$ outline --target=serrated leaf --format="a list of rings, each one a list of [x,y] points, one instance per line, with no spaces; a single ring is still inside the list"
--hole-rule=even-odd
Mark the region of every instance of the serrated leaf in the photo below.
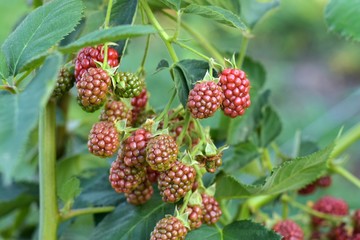
[[[263,66],[260,62],[258,62],[247,56],[246,56],[242,67],[243,69],[246,73],[248,79],[249,79],[251,87],[250,90],[250,95],[253,100],[258,94],[260,90],[264,85],[266,78],[266,74],[265,70]]]
[[[29,14],[17,28],[11,33],[2,46],[2,50],[6,57],[10,74],[15,75],[26,65],[44,55],[49,48],[58,42],[65,36],[72,31],[81,19],[83,6],[81,0],[54,0],[38,8]]]
[[[259,190],[261,186],[258,186],[250,185],[242,183],[233,177],[233,176],[225,174],[222,170],[216,177],[216,190],[215,197],[221,199],[243,198],[251,196],[257,193]]]
[[[278,240],[282,239],[282,236],[278,235],[278,234],[259,223],[256,223],[250,220],[240,220],[242,221],[237,221],[230,224],[224,227],[223,232],[223,239],[226,240],[237,240],[241,239],[252,240],[262,239],[271,240]]]
[[[303,157],[299,157],[291,160],[287,160],[279,166],[273,169],[271,176],[267,177],[264,185],[261,190],[261,193],[266,194],[266,193],[273,194],[299,189],[309,183],[317,179],[318,177],[323,175],[327,168],[327,162],[334,147],[334,143],[325,148],[310,155]]]
[[[175,64],[174,69],[173,67],[174,73],[174,77],[175,85],[179,99],[183,106],[185,107],[187,103],[188,96],[190,91],[194,86],[197,81],[201,80],[209,69],[209,65],[207,61],[187,59],[186,60],[182,60]]]
[[[278,0],[261,1],[259,0],[241,0],[241,15],[248,25],[253,29],[256,24],[266,13],[280,5],[280,1]]]
[[[63,202],[65,204],[69,202],[73,202],[74,199],[79,195],[81,191],[80,186],[80,180],[75,177],[72,177],[63,182],[59,188],[58,195],[59,197]]]
[[[230,149],[224,152],[223,161],[223,166],[224,170],[228,173],[232,173],[239,170],[253,160],[257,158],[260,154],[257,146],[251,142],[250,141],[246,141],[238,144],[234,146],[230,147]]]
[[[135,19],[138,2],[138,0],[116,0],[113,5],[112,8],[110,20],[110,26],[127,25],[131,25],[134,23]],[[114,48],[122,55],[123,55],[127,45],[128,39],[124,39],[126,40],[117,41],[116,43],[117,45],[112,47]]]
[[[222,233],[221,229],[219,229],[213,226],[205,225],[207,224],[202,224],[202,226],[198,229],[191,231],[186,235],[186,240],[197,240],[201,239],[212,240],[218,240],[223,239],[222,237]]]
[[[85,18],[82,18],[78,25],[75,28],[75,29],[66,36],[65,37],[65,38],[60,41],[59,46],[65,46],[76,40],[81,34],[85,27],[86,23],[86,22]]]
[[[62,58],[60,54],[56,53],[49,56],[43,65],[37,72],[35,76],[25,90],[19,94],[12,94],[5,92],[0,93],[0,148],[0,168],[5,175],[6,179],[9,181],[14,169],[23,155],[23,151],[29,134],[36,124],[41,107],[44,107],[51,94],[57,78]]]
[[[106,216],[97,226],[94,230],[90,239],[99,240],[97,239],[110,240],[117,240],[140,239],[148,239],[157,222],[167,214],[172,214],[174,210],[174,205],[164,203],[158,193],[154,193],[154,196],[146,204],[139,206],[134,206],[125,202],[117,206],[117,208],[111,213]]]
[[[360,4],[360,0],[330,0],[327,6],[326,5],[325,16],[326,22],[330,31],[336,32],[347,39],[355,40],[360,42],[360,12],[359,8]]]
[[[181,1],[182,0],[159,0],[163,3],[168,7],[171,9],[178,10],[180,9]]]
[[[303,140],[305,141],[301,141],[300,146],[299,152],[299,156],[303,156],[311,154],[319,150],[319,148],[317,144],[315,142],[309,141]]]
[[[242,31],[247,31],[247,27],[245,23],[243,22],[241,18],[230,11],[220,7],[216,6],[212,6],[210,5],[206,6],[194,4],[190,4],[190,5],[186,7],[183,11],[185,12],[183,13],[190,13],[202,16],[203,17],[207,18],[226,25],[232,27],[239,29]]]
[[[260,134],[259,132],[260,144],[258,144],[262,147],[266,147],[269,144],[280,134],[282,127],[282,125],[279,117],[277,113],[270,106],[266,106],[263,110],[263,114],[262,119],[260,125]]]
[[[98,30],[90,33],[82,37],[76,41],[66,46],[60,48],[59,50],[63,52],[74,52],[86,46],[90,46],[100,44],[107,42],[114,42],[119,40],[126,39],[132,37],[137,37],[149,34],[155,33],[155,29],[151,26],[141,25],[123,25],[111,28]]]

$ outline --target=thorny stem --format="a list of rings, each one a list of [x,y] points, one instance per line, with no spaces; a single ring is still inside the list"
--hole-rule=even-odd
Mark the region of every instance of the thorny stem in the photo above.
[[[174,62],[178,62],[178,58],[174,49],[170,43],[170,39],[168,35],[165,31],[161,26],[155,17],[148,4],[146,0],[142,0],[141,3],[142,6],[144,10],[148,17],[148,19],[152,24],[158,32],[158,33],[160,37],[163,41],[171,57]]]
[[[71,218],[76,217],[82,215],[88,214],[103,213],[110,212],[114,210],[116,208],[112,206],[107,206],[105,207],[97,207],[78,209],[72,210],[67,213],[63,215],[61,215],[61,221],[65,221]]]
[[[56,192],[56,171],[55,167],[56,161],[56,142],[55,135],[56,123],[55,102],[49,101],[44,109],[41,110],[39,121],[39,174],[40,194],[40,220],[39,239],[55,240],[57,237],[57,229],[59,217]]]
[[[330,168],[330,170],[340,175],[359,188],[360,188],[360,179],[359,179],[344,168],[338,165],[331,164],[329,168]]]
[[[109,0],[107,10],[104,24],[104,28],[107,29],[109,26],[110,19],[112,6],[113,4],[113,0]],[[108,43],[105,43],[104,46],[104,62],[103,62],[105,66],[107,66],[108,58]]]

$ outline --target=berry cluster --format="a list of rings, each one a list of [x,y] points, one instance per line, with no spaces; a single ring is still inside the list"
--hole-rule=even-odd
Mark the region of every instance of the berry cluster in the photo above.
[[[218,85],[213,81],[201,81],[196,84],[189,94],[187,106],[193,117],[199,119],[211,117],[220,106],[224,113],[224,114],[232,118],[243,115],[246,109],[250,107],[251,103],[250,98],[250,83],[246,76],[245,72],[239,69],[233,68],[226,68],[220,73]]]
[[[330,186],[332,182],[331,176],[324,176],[309,184],[302,188],[298,190],[298,193],[301,195],[307,195],[315,192],[315,191],[318,187],[322,188],[326,188]]]
[[[300,226],[295,223],[294,221],[290,220],[285,220],[277,222],[273,227],[273,230],[282,236],[283,236],[282,240],[302,240],[304,239],[304,235],[303,231]]]

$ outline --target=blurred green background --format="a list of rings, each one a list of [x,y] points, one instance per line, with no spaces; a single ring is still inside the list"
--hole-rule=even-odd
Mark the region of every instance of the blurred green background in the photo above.
[[[350,129],[360,118],[360,44],[347,41],[335,34],[328,31],[324,18],[324,10],[327,0],[311,0],[307,1],[291,0],[282,0],[280,6],[271,12],[255,27],[254,37],[250,42],[247,54],[264,65],[267,75],[266,87],[272,90],[271,100],[280,116],[283,124],[283,130],[277,141],[281,147],[286,153],[291,154],[295,136],[297,132],[301,132],[302,138],[318,142],[321,147],[329,143],[335,138],[342,126],[345,132]],[[158,37],[151,37],[150,57],[145,65],[148,70],[147,84],[151,94],[151,104],[160,108],[165,104],[170,96],[172,85],[168,71],[163,71],[153,75],[158,62],[162,59],[170,59],[164,47]],[[234,37],[228,37],[224,40],[218,27],[214,27],[205,19],[198,17],[185,16],[184,20],[189,23],[202,34],[208,37],[217,48],[231,52],[239,51],[240,44],[238,32],[226,27],[219,29]],[[0,43],[2,43],[19,20],[30,10],[25,0],[17,0],[7,1],[1,0],[0,5]],[[326,193],[345,198],[352,208],[360,208],[360,191],[339,177],[334,177],[334,186],[326,190],[322,190],[317,193],[322,195]],[[126,56],[122,60],[121,70],[135,71],[140,63],[143,54],[144,38],[131,40]],[[77,127],[84,122],[91,124],[96,121],[97,115],[82,112],[73,99],[70,111],[70,128],[83,133],[85,138],[89,130],[89,124],[82,128]],[[358,142],[347,152],[348,156],[347,168],[360,178],[360,143]],[[165,17],[159,16],[166,29],[174,29],[174,24]],[[196,57],[183,50],[179,57]],[[184,40],[189,36],[182,34]],[[187,39],[192,44],[191,39]]]

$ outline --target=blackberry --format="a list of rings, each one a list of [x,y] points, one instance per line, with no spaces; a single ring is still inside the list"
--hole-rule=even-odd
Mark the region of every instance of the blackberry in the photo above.
[[[111,100],[106,103],[103,111],[102,112],[100,116],[100,121],[108,121],[113,122],[119,120],[127,120],[127,123],[131,123],[132,119],[131,111],[130,110],[126,104],[121,101],[117,101]]]
[[[200,228],[201,224],[202,226],[203,212],[202,207],[199,205],[189,206],[188,204],[186,211],[189,215],[188,216],[188,220],[191,231],[192,230],[199,228]]]
[[[153,188],[151,182],[148,180],[146,180],[142,183],[141,183],[134,189],[130,192],[129,193],[125,193],[126,198],[128,203],[135,205],[140,205],[146,203],[151,197],[153,193]]]
[[[348,214],[348,206],[346,202],[344,200],[335,198],[330,196],[325,196],[321,198],[314,204],[313,209],[320,212],[336,216],[344,216]],[[325,220],[321,218],[314,216],[312,216],[312,225],[317,226],[325,224]]]
[[[213,173],[222,165],[222,153],[219,153],[213,156],[196,155],[196,159],[199,163],[203,164],[208,172]]]
[[[61,68],[60,72],[59,72],[56,84],[52,94],[53,99],[54,98],[59,98],[66,94],[74,85],[75,79],[74,80],[74,75],[69,69],[65,68]]]
[[[88,138],[88,144],[87,142],[89,152],[97,156],[102,157],[109,157],[113,155],[117,150],[119,146],[119,135],[116,128],[113,123],[107,122],[98,122],[93,125]]]
[[[290,220],[286,220],[282,221],[279,221],[273,228],[273,230],[283,236],[282,240],[302,240],[304,239],[304,235],[303,231],[300,226],[297,225],[294,221]]]
[[[177,158],[178,151],[178,147],[175,141],[171,136],[167,135],[158,135],[150,140],[147,146],[146,153],[146,160],[152,169],[158,171],[163,171],[168,170],[171,166],[171,164],[175,162]]]
[[[324,176],[320,178],[316,181],[316,184],[317,186],[325,188],[330,186],[332,182],[331,176]]]
[[[203,216],[203,220],[206,224],[211,225],[216,223],[220,218],[222,214],[222,212],[219,206],[219,204],[214,197],[208,195],[204,193],[200,196],[202,196],[202,204]]]
[[[160,174],[161,173],[150,168],[152,167],[148,166],[147,166],[147,176],[148,180],[152,183],[154,183],[158,181],[158,177]]]
[[[353,219],[354,233],[359,234],[360,234],[360,209],[359,209],[355,211],[353,215]]]
[[[189,94],[188,99],[187,106],[189,110],[194,118],[199,118],[199,119],[211,117],[221,105],[223,101],[224,97],[221,87],[216,84],[215,82],[211,81],[207,81],[205,82],[201,82],[196,84]]]
[[[328,234],[328,238],[326,239],[333,240],[347,240],[351,239],[346,229],[346,227],[345,223],[341,223],[341,224],[332,228]]]
[[[167,216],[159,221],[156,225],[154,229],[151,234],[150,240],[184,240],[187,233],[187,229],[182,222],[178,218],[171,216]]]
[[[303,195],[308,195],[314,192],[315,192],[317,184],[315,183],[311,183],[302,188],[298,190],[298,194]]]
[[[123,98],[132,98],[140,95],[141,92],[144,87],[144,81],[141,79],[135,74],[127,72],[120,72],[117,74],[117,78],[118,76],[120,82],[123,82],[125,86],[123,87],[118,83],[115,89],[115,93],[118,97]]]
[[[249,92],[250,90],[250,83],[246,76],[245,72],[241,70],[237,69],[233,69],[227,68],[229,69],[224,69],[220,75],[220,80],[218,84],[222,89],[224,93],[224,99],[222,103],[221,107],[225,115],[226,115],[232,118],[243,115],[245,111],[251,104]]]
[[[162,196],[163,201],[167,202],[171,202],[173,203],[178,201],[185,196],[187,192],[191,190],[196,177],[196,173],[195,169],[191,166],[184,165],[183,163],[176,161],[169,170],[161,172],[158,178],[158,187],[160,191],[160,195]]]
[[[148,98],[147,94],[147,90],[148,89],[144,88],[143,89],[139,95],[131,99],[131,104],[133,108],[131,110],[132,115],[133,123],[136,123],[138,119],[140,114],[145,110]]]
[[[88,112],[93,112],[97,110],[104,104],[108,90],[108,88],[111,82],[109,75],[103,69],[97,68],[89,68],[87,72],[82,75],[81,79],[77,81],[76,86],[78,90],[78,102],[82,109]]]

